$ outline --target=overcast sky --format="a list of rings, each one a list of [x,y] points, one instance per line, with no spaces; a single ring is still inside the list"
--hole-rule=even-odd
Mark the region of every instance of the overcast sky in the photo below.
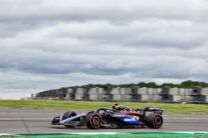
[[[141,81],[149,82],[154,81],[158,83],[167,82],[172,82],[177,83],[190,79],[208,82],[208,2],[207,0],[0,0],[0,7],[0,98],[14,98],[25,97],[33,93],[45,90],[69,86],[93,83],[137,83]]]

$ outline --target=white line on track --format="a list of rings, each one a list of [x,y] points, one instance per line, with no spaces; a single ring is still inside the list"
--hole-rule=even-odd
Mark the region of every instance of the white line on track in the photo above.
[[[70,134],[74,134],[87,135],[92,135],[105,134],[113,135],[116,134],[120,134],[116,132],[82,132],[80,133],[68,133]],[[122,133],[121,132],[121,134],[122,134]]]
[[[186,131],[173,132],[173,133],[179,133],[180,134],[180,133],[185,133],[185,134],[194,134],[194,133],[199,133],[199,132],[186,132]],[[200,132],[201,133],[201,132]],[[204,132],[203,133],[204,133]]]

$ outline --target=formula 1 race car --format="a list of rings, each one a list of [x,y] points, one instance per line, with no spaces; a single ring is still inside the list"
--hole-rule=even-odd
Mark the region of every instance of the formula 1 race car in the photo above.
[[[124,107],[120,107],[116,109],[111,109],[101,108],[96,111],[91,111],[87,113],[85,113],[77,114],[76,112],[72,111],[65,112],[61,120],[61,116],[54,117],[51,123],[53,125],[64,125],[65,127],[86,126],[91,129],[105,128],[109,127],[110,128],[114,127],[117,128],[134,128],[143,127],[148,126],[146,127],[158,129],[162,127],[163,123],[163,119],[162,115],[163,111],[159,108],[153,108],[147,107],[140,109],[131,109]]]

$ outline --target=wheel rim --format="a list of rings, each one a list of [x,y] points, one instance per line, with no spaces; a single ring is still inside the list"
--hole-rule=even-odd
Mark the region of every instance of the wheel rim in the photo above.
[[[92,120],[93,125],[95,126],[99,126],[100,122],[100,118],[98,116],[94,116]]]
[[[158,116],[157,116],[154,121],[155,123],[155,125],[160,126],[162,123],[162,121],[160,117]]]

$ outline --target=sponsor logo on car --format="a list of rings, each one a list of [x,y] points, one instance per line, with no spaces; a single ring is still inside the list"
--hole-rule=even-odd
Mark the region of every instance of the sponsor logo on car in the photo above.
[[[134,118],[125,118],[124,121],[128,122],[135,121],[137,120]]]

